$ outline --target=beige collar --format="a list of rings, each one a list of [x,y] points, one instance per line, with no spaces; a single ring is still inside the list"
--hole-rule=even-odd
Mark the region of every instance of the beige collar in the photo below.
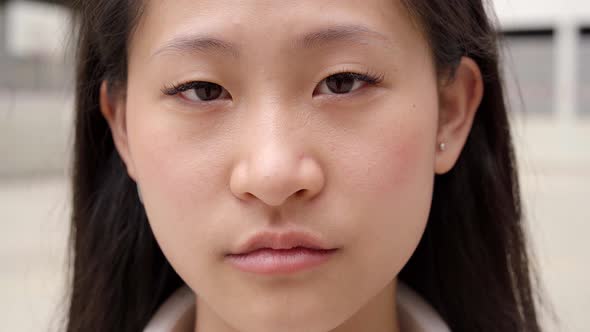
[[[414,291],[403,283],[398,281],[397,292],[397,301],[400,323],[403,331],[410,332],[451,332],[446,324],[431,306],[420,296]],[[188,286],[184,285],[177,290],[161,305],[144,330],[144,332],[186,332],[191,330],[191,326],[193,326],[195,301],[194,294]]]

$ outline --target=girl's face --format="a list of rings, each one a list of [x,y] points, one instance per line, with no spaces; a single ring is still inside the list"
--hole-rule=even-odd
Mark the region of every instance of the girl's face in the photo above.
[[[438,83],[427,42],[399,2],[390,0],[327,0],[273,1],[189,0],[175,1],[149,0],[130,42],[127,98],[113,107],[111,122],[117,146],[131,176],[139,184],[150,225],[164,254],[178,273],[197,294],[197,323],[211,331],[324,331],[357,327],[384,323],[383,317],[396,314],[379,308],[394,308],[395,278],[414,251],[425,228],[431,202],[434,174],[448,170],[458,155],[463,137],[442,137]],[[265,275],[240,271],[230,264],[224,256],[255,232],[270,229],[278,232],[296,228],[318,233],[330,248],[340,248],[326,263],[304,271],[280,275]],[[174,86],[181,90],[194,80],[215,83],[175,93]],[[436,149],[440,140],[460,147],[443,152]],[[360,76],[334,75],[347,71]]]

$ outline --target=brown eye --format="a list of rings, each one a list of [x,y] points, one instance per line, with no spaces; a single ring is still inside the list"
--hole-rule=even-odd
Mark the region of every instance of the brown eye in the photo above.
[[[193,100],[195,95],[200,101],[208,101],[213,100],[219,98],[223,92],[223,88],[219,85],[214,83],[206,82],[201,82],[192,89],[183,92],[188,99]]]
[[[204,81],[191,81],[184,83],[170,86],[172,87],[165,87],[161,90],[163,94],[170,96],[174,96],[178,94],[184,99],[197,103],[206,103],[210,101],[214,101],[220,99],[231,99],[230,93],[220,85],[215,83]]]
[[[383,75],[376,76],[368,73],[362,74],[351,72],[341,72],[327,77],[318,84],[314,91],[314,95],[319,94],[333,95],[340,94],[347,94],[368,85],[375,85],[383,81]]]
[[[356,80],[354,76],[345,73],[333,75],[327,78],[326,79],[326,84],[330,91],[336,94],[342,94],[350,92],[353,87]]]
[[[213,101],[225,97],[231,97],[228,91],[218,84],[204,81],[193,81],[163,89],[162,92],[166,95],[172,96],[178,94],[179,94],[185,99],[195,102],[202,102]]]

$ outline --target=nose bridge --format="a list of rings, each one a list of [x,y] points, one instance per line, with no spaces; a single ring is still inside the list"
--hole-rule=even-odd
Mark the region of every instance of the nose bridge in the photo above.
[[[285,176],[282,172],[292,171],[297,167],[297,163],[303,153],[301,143],[295,139],[297,133],[292,121],[284,108],[284,103],[274,102],[266,107],[259,107],[257,111],[251,112],[257,114],[253,117],[252,132],[252,141],[247,150],[249,155],[249,164],[253,172],[258,172],[266,178],[273,176]]]
[[[257,144],[265,147],[269,152],[274,151],[275,153],[290,154],[297,150],[304,149],[304,145],[305,127],[309,124],[305,120],[306,117],[304,107],[286,99],[286,97],[276,93],[271,95],[267,93],[265,97],[258,98],[258,100],[249,107],[247,111],[249,120],[247,121],[248,125],[252,130],[253,137],[257,140]]]
[[[265,98],[258,98],[244,111],[242,143],[240,148],[243,153],[235,166],[231,181],[232,190],[238,197],[243,198],[253,196],[267,204],[275,206],[282,204],[292,195],[299,192],[304,192],[308,195],[318,191],[323,185],[323,178],[320,167],[308,150],[307,141],[303,129],[306,125],[305,120],[291,104],[283,99],[276,97],[270,97]]]

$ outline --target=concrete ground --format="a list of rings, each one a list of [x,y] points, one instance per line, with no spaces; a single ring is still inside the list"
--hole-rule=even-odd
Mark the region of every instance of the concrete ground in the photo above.
[[[588,257],[590,250],[590,211],[587,207],[590,197],[590,119],[557,126],[555,119],[545,118],[524,120],[517,118],[514,123],[519,156],[525,206],[542,277],[548,296],[560,321],[559,326],[552,322],[548,314],[541,314],[548,331],[588,331],[590,316],[586,313],[590,307],[590,268]],[[65,256],[69,213],[68,186],[66,177],[59,174],[32,175],[0,178],[0,308],[4,331],[56,331],[59,320],[62,316],[65,279]]]

